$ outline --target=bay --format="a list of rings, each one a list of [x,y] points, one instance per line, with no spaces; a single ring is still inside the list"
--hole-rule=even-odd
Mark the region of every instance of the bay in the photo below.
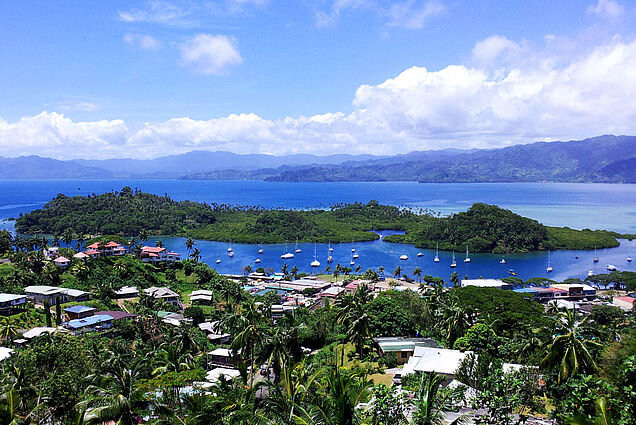
[[[0,180],[0,219],[6,219],[41,207],[59,193],[71,196],[119,190],[126,185],[160,195],[166,194],[176,200],[189,200],[244,205],[259,205],[269,208],[326,208],[333,203],[364,202],[374,199],[381,203],[419,209],[427,209],[446,214],[463,211],[476,201],[495,204],[548,225],[610,230],[625,233],[636,233],[636,185],[540,183],[421,184],[413,182],[368,182],[288,183],[253,181],[129,180]],[[514,268],[522,278],[546,276],[556,279],[586,276],[588,271],[603,273],[606,264],[613,264],[621,270],[635,270],[625,259],[629,255],[636,256],[635,242],[621,241],[621,247],[598,251],[599,263],[591,263],[594,253],[589,251],[559,251],[552,253],[553,273],[546,273],[547,252],[507,255],[505,265],[499,264],[500,257],[487,254],[471,254],[471,263],[463,263],[464,253],[457,253],[457,273],[463,277],[506,277],[508,268]],[[452,254],[440,252],[440,263],[433,263],[434,252],[423,250],[424,257],[416,257],[419,250],[411,246],[387,243],[379,241],[354,244],[361,257],[355,262],[364,270],[383,266],[388,275],[399,265],[410,276],[415,267],[420,267],[424,273],[447,278],[452,271],[449,266]],[[217,258],[221,259],[218,270],[225,273],[238,273],[248,264],[254,268],[257,248],[252,245],[234,245],[235,257],[227,257],[227,244],[207,241],[197,241],[197,246],[202,252],[204,261],[214,267]],[[280,257],[284,250],[284,245],[268,245],[259,265],[279,270],[283,262]],[[295,265],[302,271],[312,272],[309,264],[313,259],[313,244],[301,244],[302,252],[287,262],[290,268]],[[334,242],[334,262],[348,267],[351,259],[351,244]],[[187,254],[183,238],[161,238],[168,248]],[[316,249],[321,271],[326,266],[327,246],[319,244]],[[398,260],[401,254],[409,255],[409,261]],[[0,226],[11,228],[12,223],[4,221]]]

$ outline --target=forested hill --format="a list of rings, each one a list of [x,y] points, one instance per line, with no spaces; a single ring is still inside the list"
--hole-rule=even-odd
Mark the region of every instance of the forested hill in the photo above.
[[[415,212],[393,206],[381,205],[375,202],[332,205],[329,210],[270,210],[258,207],[239,207],[214,204],[210,205],[187,201],[176,202],[168,197],[143,193],[124,187],[121,191],[89,196],[66,197],[60,194],[43,208],[19,217],[16,224],[17,231],[24,234],[44,233],[57,235],[70,234],[80,235],[117,234],[125,236],[150,235],[178,235],[201,239],[242,243],[278,243],[297,240],[308,242],[370,241],[380,237],[373,230],[389,229],[404,230],[404,235],[387,236],[386,241],[407,243],[426,248],[434,248],[437,242],[442,250],[463,250],[467,245],[471,252],[520,252],[550,249],[589,249],[616,246],[618,234],[609,232],[547,227],[534,220],[526,218],[492,205],[475,204],[467,211],[443,218],[429,211]]]
[[[636,167],[631,166],[636,162],[636,136],[615,136],[607,135],[579,141],[561,142],[541,142],[498,149],[470,151],[441,157],[422,153],[412,153],[398,157],[365,161],[357,161],[339,165],[324,165],[289,167],[242,173],[241,178],[262,179],[268,181],[409,181],[432,182],[533,182],[538,181],[636,183]],[[222,178],[223,174],[217,172],[197,175],[189,178]]]

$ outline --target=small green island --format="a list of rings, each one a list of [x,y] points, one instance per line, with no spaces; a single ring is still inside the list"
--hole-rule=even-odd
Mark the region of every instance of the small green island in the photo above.
[[[543,250],[608,248],[620,245],[617,238],[634,236],[599,230],[577,230],[564,227],[550,227],[497,206],[477,203],[464,212],[442,217],[429,210],[416,210],[380,204],[373,200],[366,203],[334,204],[328,209],[295,210],[283,209],[269,209],[257,206],[239,206],[172,200],[168,195],[160,196],[125,187],[120,191],[95,195],[70,197],[59,194],[42,208],[20,216],[16,221],[16,231],[25,234],[46,234],[61,235],[71,229],[76,235],[119,235],[125,237],[156,235],[190,237],[196,239],[253,243],[316,242],[323,243],[332,242],[369,241],[379,239],[378,230],[395,230],[401,233],[384,237],[387,242],[411,244],[421,248],[435,248],[438,243],[441,250],[464,250],[467,245],[470,252],[490,253],[526,252]]]

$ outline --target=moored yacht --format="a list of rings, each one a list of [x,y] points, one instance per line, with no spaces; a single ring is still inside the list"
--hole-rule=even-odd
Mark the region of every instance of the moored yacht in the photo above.
[[[417,255],[417,257],[421,257],[425,255],[421,252],[418,252]]]
[[[287,242],[285,245],[285,253],[281,255],[281,259],[289,259],[294,258],[294,254],[289,252],[287,248]]]
[[[434,259],[434,262],[438,263],[440,261],[439,257],[438,253],[439,255],[438,242],[436,245],[436,255]]]
[[[466,256],[464,262],[465,263],[469,263],[471,260],[468,255],[468,244],[466,247]]]
[[[314,252],[314,259],[310,264],[311,267],[318,267],[320,266],[320,262],[317,260],[316,255],[316,245],[315,243]]]
[[[548,265],[546,269],[546,272],[550,273],[551,271],[552,273],[553,269],[551,265],[551,251],[549,251],[548,254],[549,254],[548,259]]]
[[[455,258],[455,254],[453,250],[452,259],[452,261],[450,265],[451,268],[455,268],[457,266]]]
[[[297,238],[295,247],[295,251],[296,253],[300,253],[301,251],[300,247],[299,249],[298,246],[298,238]]]
[[[404,254],[400,256],[400,260],[408,260],[408,256],[405,254]]]
[[[254,262],[257,263],[255,264],[261,263],[262,260],[260,258],[256,258]]]

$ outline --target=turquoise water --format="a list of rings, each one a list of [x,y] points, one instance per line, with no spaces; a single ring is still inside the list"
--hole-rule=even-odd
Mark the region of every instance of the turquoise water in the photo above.
[[[611,230],[623,233],[636,233],[636,185],[541,183],[471,184],[420,184],[412,182],[280,183],[252,181],[113,180],[80,180],[0,181],[0,220],[41,207],[59,192],[68,195],[84,195],[121,189],[125,185],[160,195],[167,194],[174,199],[271,207],[302,208],[326,208],[332,203],[375,200],[387,204],[432,210],[445,214],[466,210],[473,202],[484,202],[499,205],[548,225]],[[598,251],[599,263],[592,264],[593,252],[579,251],[560,251],[552,253],[553,273],[546,273],[547,253],[520,254],[506,257],[507,265],[499,265],[500,257],[484,254],[471,254],[472,263],[463,263],[465,253],[457,253],[457,272],[462,276],[505,277],[507,268],[514,268],[522,278],[546,276],[556,279],[571,277],[585,277],[588,271],[603,272],[606,264],[613,264],[621,270],[636,270],[624,259],[629,255],[636,257],[634,242],[622,241],[620,247]],[[379,241],[354,244],[360,256],[356,263],[364,270],[381,266],[390,274],[399,264],[408,275],[418,266],[427,274],[444,277],[450,275],[451,253],[440,253],[440,263],[433,263],[434,252],[423,250],[424,257],[417,257],[418,250],[411,246],[391,244]],[[227,244],[207,241],[197,241],[204,260],[222,272],[239,273],[244,265],[257,266],[254,262],[258,246],[234,244],[235,256],[231,259],[227,254]],[[279,257],[284,251],[284,245],[265,245],[261,266],[279,270],[283,262]],[[286,262],[291,266],[295,265],[302,271],[311,271],[309,264],[313,259],[313,244],[301,244],[302,252]],[[351,244],[334,244],[334,262],[349,267]],[[185,254],[184,240],[180,238],[163,238],[167,247]],[[326,266],[327,246],[318,244],[317,251],[321,271]],[[410,257],[406,262],[398,259],[403,253]],[[221,265],[215,266],[216,258],[222,259]],[[11,223],[4,222],[0,227],[11,227]]]

